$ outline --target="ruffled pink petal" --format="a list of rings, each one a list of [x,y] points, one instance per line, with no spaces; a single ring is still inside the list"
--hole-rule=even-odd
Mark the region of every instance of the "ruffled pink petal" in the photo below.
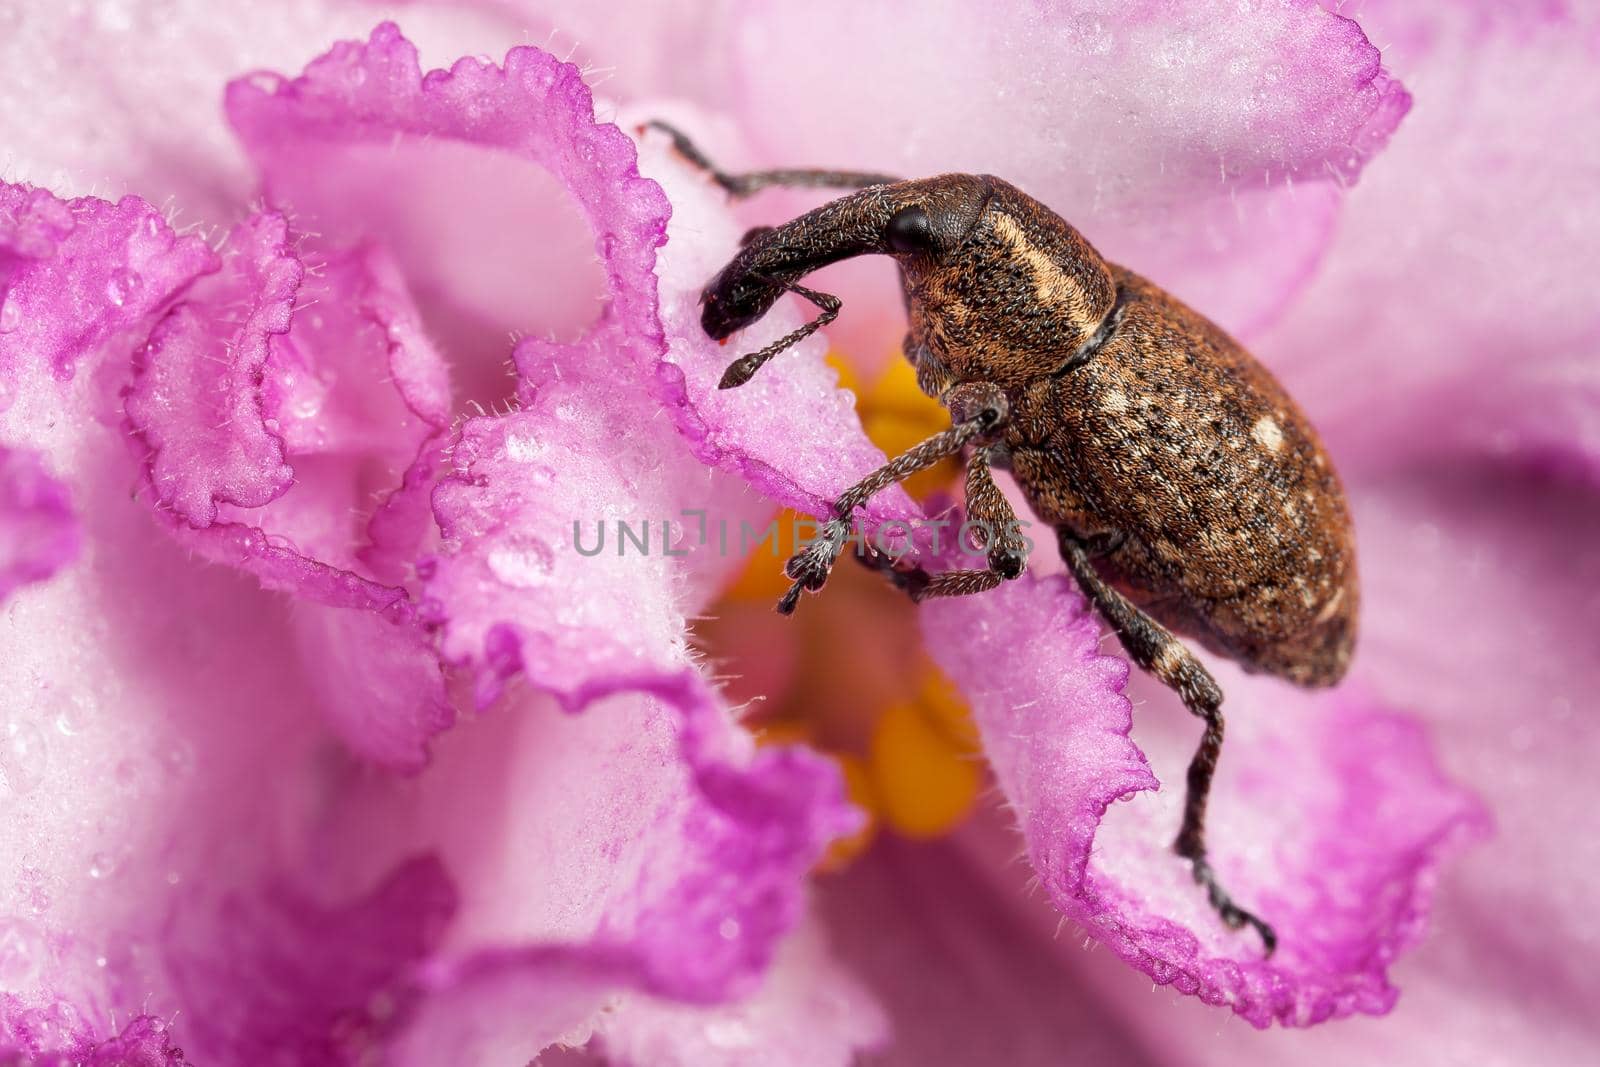
[[[32,1067],[192,1067],[181,1048],[175,1044],[172,1030],[166,1021],[147,1015],[141,1015],[127,1023],[117,1035],[104,1040],[84,1036],[64,1045],[56,1040],[57,1021],[48,1014],[30,1015],[5,1002],[13,998],[0,996],[0,1054],[9,1063],[25,1064]]]
[[[197,899],[174,917],[163,938],[179,960],[173,969],[174,986],[184,1009],[184,1034],[206,1047],[229,1049],[238,1062],[267,1062],[292,1055],[297,1063],[348,1063],[370,1054],[403,1025],[416,997],[406,981],[410,969],[434,950],[457,909],[456,891],[439,861],[427,856],[403,863],[361,899],[330,906],[293,889],[270,885],[252,894]],[[255,982],[254,996],[240,998],[237,991]]]
[[[1433,471],[1360,486],[1352,502],[1363,541],[1364,631],[1351,682],[1424,720],[1442,761],[1479,793],[1494,815],[1494,840],[1463,855],[1440,882],[1427,937],[1399,969],[1400,1007],[1377,1025],[1340,1025],[1278,1036],[1272,1061],[1324,1065],[1401,1062],[1436,1067],[1468,1061],[1494,1067],[1586,1061],[1600,1036],[1591,1006],[1600,996],[1600,978],[1583,948],[1600,935],[1591,889],[1600,857],[1600,841],[1585,831],[1600,796],[1590,765],[1600,738],[1600,722],[1583,713],[1584,696],[1600,684],[1600,659],[1580,636],[1600,627],[1600,547],[1587,533],[1600,519],[1594,496],[1512,472],[1481,469],[1441,477]],[[1263,1056],[1258,1034],[1217,1025],[1214,1011],[1161,1005],[1161,1026],[1146,1028],[1153,1050],[1166,1059],[1224,1067]],[[1108,974],[1098,985],[1129,1022],[1150,1018],[1148,990]]]
[[[8,448],[0,444],[0,605],[19,587],[48,578],[76,557],[80,548],[80,534],[67,489],[47,473],[40,456],[32,451]]]
[[[969,697],[995,774],[1022,827],[1032,865],[1060,911],[1158,982],[1231,1009],[1255,1025],[1308,1025],[1358,1012],[1382,1014],[1394,1004],[1387,966],[1421,936],[1437,862],[1464,836],[1483,829],[1475,802],[1442,777],[1418,726],[1348,692],[1319,699],[1228,669],[1219,672],[1231,729],[1207,824],[1212,860],[1226,886],[1275,925],[1281,942],[1277,954],[1265,961],[1258,938],[1222,927],[1170,848],[1181,811],[1181,788],[1155,799],[1110,806],[1156,788],[1156,778],[1130,738],[1130,705],[1122,693],[1126,664],[1097,651],[1102,628],[1064,578],[1019,582],[987,596],[931,607],[925,615],[930,650]],[[1193,731],[1151,739],[1168,781],[1180,782]]]
[[[235,574],[197,560],[148,520],[148,507],[128,494],[135,466],[113,425],[84,415],[88,374],[78,376],[69,410],[55,420],[30,420],[38,443],[59,458],[79,509],[86,544],[81,563],[7,603],[0,617],[0,807],[0,851],[11,861],[0,887],[0,1048],[30,1063],[154,1064],[264,1062],[287,1049],[294,1062],[313,1062],[331,1043],[358,1061],[404,1015],[407,970],[439,934],[449,895],[438,866],[386,864],[359,886],[326,890],[316,874],[328,861],[307,846],[313,829],[325,823],[330,769],[341,765],[317,710],[316,680],[298,653],[288,604]],[[31,377],[14,410],[26,413],[60,402],[59,389],[41,371]]]
[[[366,42],[341,42],[293,81],[262,73],[230,84],[227,95],[228,117],[261,173],[269,202],[292,205],[297,219],[326,238],[349,242],[380,234],[400,266],[472,399],[497,406],[511,392],[504,366],[508,336],[521,334],[569,341],[596,325],[597,313],[643,340],[656,332],[649,275],[666,207],[658,189],[636,177],[631,146],[615,127],[595,123],[589,91],[578,71],[537,49],[514,49],[502,68],[480,58],[463,58],[448,71],[421,72],[415,47],[387,23]],[[625,285],[609,284],[607,269],[624,274]]]
[[[673,593],[674,555],[694,548],[692,529],[679,522],[670,541],[661,519],[682,509],[706,483],[665,422],[641,425],[637,397],[613,394],[604,385],[548,384],[519,413],[468,422],[452,455],[457,471],[434,494],[445,552],[427,567],[427,611],[442,626],[441,647],[446,657],[473,668],[480,680],[480,701],[493,700],[512,677],[525,677],[575,711],[613,693],[641,690],[680,719],[679,742],[695,791],[672,802],[677,837],[650,863],[655,873],[618,901],[593,938],[634,960],[637,983],[680,996],[710,998],[757,973],[798,912],[798,881],[828,841],[854,822],[832,769],[799,750],[767,750],[752,756],[749,738],[735,726],[687,656],[682,609]],[[648,555],[618,540],[617,522],[630,522],[634,537],[652,539]],[[616,454],[613,444],[631,432],[637,451]]]
[[[1348,473],[1420,462],[1444,463],[1461,454],[1511,456],[1600,485],[1600,379],[1593,370],[1600,347],[1600,316],[1589,280],[1600,263],[1600,211],[1591,192],[1600,181],[1600,148],[1593,137],[1573,136],[1600,108],[1592,20],[1567,6],[1484,8],[1472,5],[1380,5],[1363,14],[1375,38],[1392,42],[1391,61],[1428,90],[1382,159],[1353,194],[1324,268],[1299,305],[1258,347],[1304,400]],[[1481,73],[1492,70],[1501,91],[1485,91]],[[1507,203],[1542,207],[1508,211]]]
[[[634,147],[614,126],[594,124],[587,90],[576,70],[536,51],[512,50],[504,70],[470,59],[423,78],[413,48],[391,27],[380,27],[366,45],[340,46],[292,83],[250,78],[230,87],[229,116],[265,175],[269,196],[308,214],[318,229],[344,232],[376,222],[387,228],[401,212],[369,146],[415,155],[424,173],[458,159],[454,144],[493,149],[502,161],[472,163],[488,172],[492,200],[502,187],[514,206],[513,175],[524,184],[547,180],[533,162],[558,177],[588,222],[604,267],[605,316],[583,333],[588,357],[615,359],[637,389],[655,393],[693,443],[702,461],[738,473],[775,500],[821,514],[838,492],[881,461],[822,362],[820,340],[799,348],[771,373],[736,393],[717,393],[715,381],[736,353],[708,341],[698,323],[699,291],[734,248],[740,229],[717,196],[656,138],[648,140],[650,176],[671,185],[673,209],[654,182],[638,178]],[[481,263],[468,264],[468,274],[435,279],[440,318],[500,321],[502,329],[527,329],[526,313],[516,316],[472,291]],[[738,339],[756,347],[800,324],[796,309],[786,307]],[[557,267],[534,264],[530,273],[555,291],[584,283],[587,273],[568,262]],[[338,161],[345,176],[340,185],[313,187],[311,160]],[[536,344],[524,346],[517,364],[527,392],[544,358]],[[539,316],[543,329],[569,335],[586,325],[583,318],[546,312]],[[876,505],[887,516],[910,517],[910,502],[896,491]],[[672,213],[687,215],[682,237],[657,256]],[[413,198],[432,198],[435,186],[408,174],[397,179]],[[402,246],[401,258],[428,277],[439,270]],[[572,242],[564,222],[552,220],[556,246]],[[397,223],[402,233],[415,233],[417,222]],[[576,291],[567,303],[581,308],[585,302]],[[527,256],[525,248],[498,257]]]
[[[572,834],[568,844],[529,855],[564,855],[601,846],[607,861],[598,869],[579,868],[582,914],[551,913],[526,895],[526,887],[550,876],[465,880],[471,898],[458,944],[429,973],[431,995],[405,1047],[429,1049],[478,1015],[439,1006],[528,995],[529,1041],[573,999],[565,992],[541,1009],[550,982],[590,973],[596,991],[630,986],[680,998],[711,999],[748,988],[799,915],[801,879],[829,840],[856,823],[832,767],[799,750],[754,751],[689,658],[683,611],[701,594],[685,581],[699,564],[677,560],[688,548],[709,547],[684,509],[700,504],[710,517],[755,518],[743,487],[708,476],[661,413],[653,372],[664,350],[652,271],[668,213],[659,188],[637,176],[633,144],[614,127],[594,123],[591,98],[577,70],[536,49],[514,49],[502,68],[471,59],[423,76],[412,46],[385,25],[366,44],[339,45],[293,82],[256,78],[230,88],[230,117],[266,173],[269,194],[320,220],[346,204],[333,226],[359,226],[385,209],[306,182],[306,159],[336,155],[360,184],[364,149],[452,151],[451,142],[494,148],[504,175],[533,176],[541,163],[567,187],[593,231],[607,297],[603,316],[576,341],[526,340],[516,347],[517,408],[464,422],[450,448],[450,473],[432,493],[441,551],[422,562],[423,612],[445,656],[475,677],[480,704],[517,699],[506,683],[523,678],[575,711],[610,697],[583,718],[605,742],[572,764],[601,808],[569,826],[542,804],[539,835]],[[435,295],[434,306],[468,307],[459,279]],[[651,547],[616,552],[619,520]],[[496,714],[538,720],[551,712],[542,706]],[[609,527],[605,551],[591,553],[597,522]],[[416,254],[402,240],[397,254],[409,273]],[[428,781],[452,790],[450,774],[437,768]],[[410,832],[376,815],[384,834]],[[497,309],[480,303],[470,313],[491,320]],[[630,802],[617,806],[617,784],[626,782]]]
[[[92,197],[64,201],[31,186],[0,183],[0,410],[5,409],[14,378],[27,368],[46,367],[59,378],[70,378],[79,359],[116,334],[139,323],[199,275],[215,268],[215,256],[198,237],[178,238],[159,212],[140,198],[129,196],[114,204]]]
[[[153,331],[135,363],[135,379],[125,402],[131,429],[151,451],[147,466],[157,505],[197,528],[214,524],[219,503],[258,508],[281,495],[293,482],[293,471],[286,465],[283,438],[266,425],[261,386],[269,356],[269,338],[287,333],[304,267],[288,247],[288,223],[279,215],[263,213],[232,232],[222,272],[169,312]]]
[[[321,665],[319,688],[331,718],[355,750],[375,761],[403,769],[418,769],[426,759],[425,742],[454,719],[441,674],[401,581],[411,576],[406,565],[430,527],[409,465],[431,470],[448,420],[448,381],[438,357],[420,336],[402,284],[385,258],[374,249],[326,253],[309,280],[285,218],[265,212],[232,233],[222,273],[201,283],[157,325],[133,365],[134,378],[125,399],[129,430],[146,451],[145,471],[159,512],[176,538],[213,560],[249,571],[266,585],[319,603],[297,620],[307,660]],[[379,614],[343,619],[327,609],[368,609]]]
[[[266,585],[335,607],[372,609],[383,617],[341,618],[314,607],[298,618],[308,660],[319,663],[324,703],[353,748],[377,762],[414,770],[425,760],[425,741],[453,720],[442,678],[403,588],[412,559],[432,525],[425,508],[424,472],[432,472],[449,418],[449,382],[438,356],[423,338],[403,284],[388,259],[375,247],[344,250],[317,244],[308,279],[302,244],[281,215],[263,212],[230,234],[222,271],[200,283],[158,323],[135,359],[125,402],[129,429],[143,451],[153,502],[176,537],[213,560],[252,572]]]
[[[1411,97],[1382,67],[1378,50],[1355,23],[1310,0],[1265,4],[1019,6],[1003,13],[983,4],[944,5],[934,17],[905,4],[748,7],[714,28],[710,50],[731,52],[732,83],[701,91],[708,106],[732,99],[761,165],[850,167],[920,177],[952,170],[1002,175],[1053,207],[1109,256],[1169,287],[1230,329],[1245,335],[1272,320],[1306,282],[1331,239],[1330,198],[1296,194],[1305,185],[1352,183],[1397,128]],[[859,108],[862,72],[872,71],[873,108]],[[888,324],[873,340],[874,355],[899,339]],[[898,310],[885,292],[877,313],[891,319]],[[593,44],[599,62],[613,62]]]

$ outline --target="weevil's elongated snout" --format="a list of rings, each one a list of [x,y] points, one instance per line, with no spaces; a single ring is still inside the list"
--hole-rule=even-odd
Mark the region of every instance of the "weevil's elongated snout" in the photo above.
[[[721,272],[702,293],[702,325],[707,335],[720,341],[763,317],[784,291],[783,286],[760,282],[748,275],[734,273],[739,264],[737,260]]]
[[[792,283],[822,266],[859,255],[886,251],[882,232],[898,198],[893,193],[909,182],[891,186],[875,186],[831,202],[778,227],[755,233],[748,243],[702,292],[702,324],[708,336],[720,340],[760,319]]]
[[[866,254],[892,254],[911,276],[939,267],[944,258],[963,246],[992,197],[992,179],[973,175],[949,174],[937,177],[870,187],[822,206],[783,225],[753,232],[746,245],[703,291],[702,325],[710,337],[720,340],[760,319],[790,286],[809,273],[834,262]]]

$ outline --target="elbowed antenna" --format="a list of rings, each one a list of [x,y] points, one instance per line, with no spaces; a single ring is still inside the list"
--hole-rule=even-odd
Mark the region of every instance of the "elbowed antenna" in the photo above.
[[[702,295],[702,327],[711,338],[721,340],[761,318],[785,291],[810,294],[794,283],[806,275],[829,264],[860,255],[887,252],[882,232],[896,205],[891,186],[874,186],[831,202],[778,227],[754,233],[749,242],[707,286]]]
[[[744,247],[702,293],[702,326],[709,336],[719,341],[761,318],[785,291],[796,293],[814,303],[822,312],[814,319],[758,351],[744,355],[729,365],[719,383],[719,389],[735,388],[746,383],[766,362],[836,319],[842,304],[837,297],[801,286],[797,280],[826,265],[859,255],[888,252],[882,232],[895,207],[890,187],[875,186],[824,205],[781,226],[751,232]]]

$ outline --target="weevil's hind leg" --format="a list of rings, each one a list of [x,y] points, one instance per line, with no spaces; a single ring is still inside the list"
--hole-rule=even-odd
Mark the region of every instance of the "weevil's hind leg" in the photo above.
[[[1223,740],[1224,725],[1220,707],[1224,695],[1206,669],[1174,635],[1109,586],[1097,574],[1084,545],[1064,529],[1058,532],[1062,557],[1078,583],[1119,637],[1130,658],[1179,694],[1187,708],[1206,723],[1202,739],[1188,769],[1183,822],[1173,848],[1191,863],[1195,881],[1206,889],[1211,905],[1229,927],[1236,929],[1248,924],[1259,934],[1270,957],[1278,940],[1272,926],[1236,904],[1217,878],[1208,861],[1205,840],[1205,818],[1208,798]]]
[[[881,173],[805,168],[782,169],[736,173],[723,171],[682,131],[663,121],[651,120],[643,126],[665,132],[672,140],[676,151],[691,163],[705,171],[713,180],[733,197],[742,199],[768,187],[796,187],[858,189],[875,185],[892,184],[902,179]]]

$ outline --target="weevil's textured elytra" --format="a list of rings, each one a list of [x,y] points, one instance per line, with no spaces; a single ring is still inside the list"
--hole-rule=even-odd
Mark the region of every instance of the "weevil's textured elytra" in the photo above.
[[[1245,666],[1308,686],[1334,685],[1346,672],[1356,631],[1358,588],[1351,524],[1339,480],[1310,422],[1272,376],[1220,328],[1137,274],[1104,261],[1079,232],[1048,208],[996,176],[953,174],[905,182],[881,175],[823,171],[720,172],[679,131],[654,123],[673,137],[678,149],[736,197],[775,183],[859,189],[781,226],[759,228],[704,292],[703,326],[717,340],[759,319],[784,292],[796,292],[823,309],[818,320],[730,366],[722,387],[739,386],[771,358],[839,313],[839,300],[798,285],[800,278],[826,264],[861,254],[890,254],[900,266],[910,326],[904,347],[922,388],[952,411],[952,425],[843,493],[823,539],[788,563],[793,586],[779,610],[792,611],[803,592],[821,589],[840,550],[851,514],[871,495],[948,455],[967,452],[966,509],[994,536],[985,569],[933,574],[870,560],[916,598],[984,592],[1021,573],[1024,564],[1011,508],[990,477],[991,467],[1009,468],[1039,520],[1055,527],[1064,561],[1135,662],[1173,688],[1207,725],[1188,774],[1184,821],[1175,845],[1229,926],[1253,925],[1271,953],[1277,941],[1271,926],[1234,903],[1209,867],[1204,834],[1206,800],[1222,741],[1221,690],[1176,633]]]

